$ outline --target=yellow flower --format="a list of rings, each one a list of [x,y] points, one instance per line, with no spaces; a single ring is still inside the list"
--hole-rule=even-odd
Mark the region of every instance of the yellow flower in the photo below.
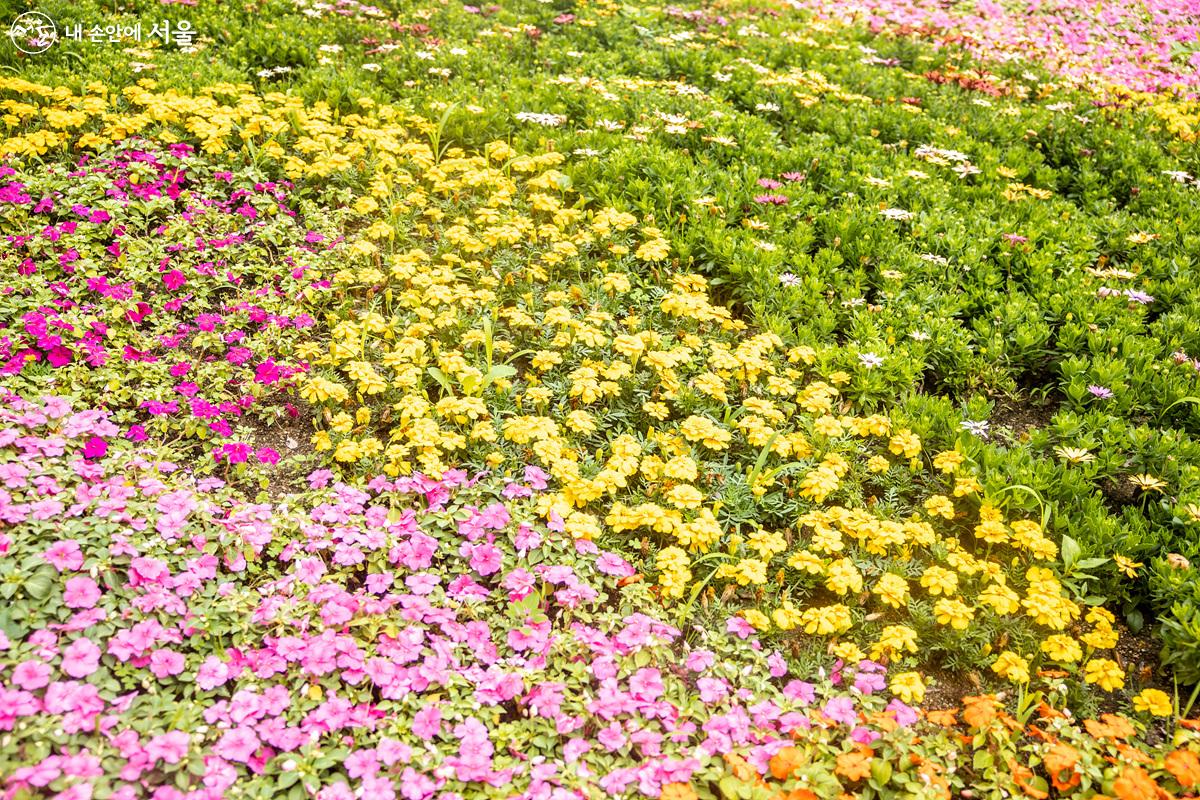
[[[973,619],[974,613],[972,609],[957,599],[944,598],[937,602],[934,609],[936,618],[939,623],[950,627],[956,630],[965,630]]]
[[[924,504],[926,511],[932,516],[940,516],[948,520],[953,519],[955,515],[955,509],[952,501],[945,496],[939,494],[927,498]]]
[[[1010,651],[1003,651],[993,663],[991,669],[999,676],[1017,684],[1028,683],[1030,677],[1028,661],[1020,656]]]
[[[694,487],[686,484],[681,484],[674,487],[666,493],[666,499],[673,505],[678,508],[685,509],[694,509],[699,507],[704,498],[703,494]]]
[[[862,592],[863,582],[862,576],[852,560],[848,558],[842,558],[830,564],[827,571],[826,587],[832,592],[841,595]]]
[[[838,604],[833,606],[808,608],[802,614],[805,632],[810,634],[827,635],[841,633],[851,628],[852,621],[849,609],[842,605]]]
[[[1048,637],[1040,644],[1040,650],[1053,660],[1063,664],[1070,664],[1078,662],[1082,657],[1082,649],[1077,641],[1072,637],[1061,634],[1056,634]]]
[[[893,694],[900,698],[904,702],[910,704],[918,704],[922,702],[927,688],[918,672],[905,672],[894,675],[889,683],[889,688]]]
[[[871,589],[873,593],[880,598],[881,602],[894,608],[899,608],[907,603],[909,596],[909,587],[907,581],[902,577],[893,573],[883,573]]]
[[[1109,659],[1093,658],[1085,666],[1085,681],[1090,684],[1094,684],[1107,691],[1113,691],[1124,686],[1125,673],[1116,662]]]
[[[755,628],[761,631],[768,631],[771,627],[771,621],[766,615],[759,611],[754,609],[747,609],[740,612],[740,615]]]
[[[954,473],[964,461],[964,456],[956,450],[950,450],[938,453],[933,460],[933,466],[937,469],[944,473]]]
[[[953,595],[957,591],[958,583],[958,576],[954,572],[938,566],[932,566],[926,569],[920,580],[920,585],[928,590],[931,596],[944,595],[948,597]]]
[[[882,630],[878,640],[872,647],[872,658],[894,657],[907,652],[914,654],[918,652],[916,632],[909,627],[901,625],[888,625]]]
[[[1137,569],[1145,565],[1141,562],[1136,562],[1120,554],[1115,554],[1113,558],[1119,570],[1129,578],[1136,578],[1138,575]]]
[[[891,466],[889,461],[883,456],[877,455],[872,457],[868,460],[866,465],[868,470],[873,473],[882,473],[887,471]]]
[[[1101,622],[1095,626],[1093,630],[1080,637],[1085,644],[1095,649],[1108,649],[1116,646],[1119,640],[1119,635],[1109,623],[1105,622]]]
[[[1147,688],[1133,698],[1133,706],[1136,711],[1162,717],[1170,717],[1174,712],[1174,707],[1169,695],[1159,689]]]
[[[1009,615],[1020,611],[1019,595],[1009,587],[999,582],[993,582],[987,586],[979,596],[979,602],[989,606],[999,615]]]
[[[889,451],[895,455],[902,455],[907,458],[914,458],[920,454],[921,450],[921,442],[919,437],[910,430],[904,429],[895,434],[889,441]]]

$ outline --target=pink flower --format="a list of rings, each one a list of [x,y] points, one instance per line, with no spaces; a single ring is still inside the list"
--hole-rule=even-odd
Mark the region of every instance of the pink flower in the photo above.
[[[155,761],[161,760],[169,764],[179,763],[188,754],[190,738],[186,732],[175,730],[156,736],[148,742],[145,749],[146,755]]]
[[[596,567],[598,571],[606,575],[622,578],[632,576],[636,570],[625,559],[611,552],[602,552],[596,561]]]
[[[64,604],[71,608],[91,608],[95,606],[101,594],[97,585],[91,578],[84,576],[75,576],[66,581],[64,593]]]
[[[56,568],[60,573],[69,570],[77,570],[81,568],[84,560],[78,542],[71,540],[60,540],[52,545],[43,554],[44,558]]]
[[[51,672],[50,666],[38,660],[27,660],[19,664],[14,668],[11,679],[13,684],[28,691],[39,689],[48,685]],[[0,709],[0,718],[4,712]]]
[[[155,649],[150,656],[150,669],[153,674],[160,679],[179,674],[185,669],[185,659],[183,655],[168,649]]]
[[[209,655],[197,670],[196,683],[201,690],[208,691],[224,684],[229,679],[229,670],[225,663],[214,655]]]
[[[693,672],[702,672],[706,670],[715,663],[715,654],[707,650],[701,650],[690,653],[685,662],[687,669]]]
[[[412,732],[417,736],[427,741],[431,740],[439,735],[441,727],[441,716],[439,708],[433,704],[423,708],[414,715],[412,726]]]
[[[260,741],[254,730],[248,727],[239,727],[226,732],[213,748],[215,753],[226,760],[231,761],[246,763],[251,759],[260,746]]]
[[[754,634],[754,628],[750,623],[741,617],[737,616],[733,616],[728,619],[726,625],[727,632],[735,635],[744,640]]]
[[[637,671],[629,680],[630,691],[636,699],[647,702],[653,701],[662,695],[664,689],[660,671],[654,668],[646,667]]]
[[[499,571],[501,567],[501,554],[498,548],[490,544],[482,544],[474,547],[470,559],[470,567],[483,577]]]
[[[63,652],[61,670],[72,678],[83,678],[89,676],[98,669],[101,652],[99,647],[86,637],[81,637],[68,646]]]

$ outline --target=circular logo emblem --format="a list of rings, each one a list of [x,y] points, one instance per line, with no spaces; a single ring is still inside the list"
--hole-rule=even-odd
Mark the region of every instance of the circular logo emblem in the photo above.
[[[48,50],[58,39],[56,26],[51,18],[39,12],[25,12],[14,20],[8,32],[8,36],[16,48],[25,54],[39,54]]]

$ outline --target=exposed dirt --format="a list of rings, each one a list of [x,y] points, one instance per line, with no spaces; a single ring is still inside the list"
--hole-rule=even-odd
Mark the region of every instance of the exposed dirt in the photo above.
[[[997,400],[991,419],[993,430],[1003,429],[1011,432],[1015,438],[1019,439],[1030,430],[1042,428],[1048,425],[1061,404],[1056,398],[1043,401],[1010,397]]]
[[[1120,514],[1123,508],[1136,502],[1139,495],[1139,489],[1127,480],[1117,481],[1106,478],[1100,482],[1100,488],[1105,499],[1106,506],[1115,514]]]
[[[268,447],[277,451],[282,458],[279,464],[267,466],[264,470],[268,476],[269,482],[266,491],[273,501],[288,493],[301,491],[306,488],[306,472],[302,466],[290,462],[287,457],[305,453],[311,448],[310,439],[314,429],[312,412],[302,407],[297,416],[293,417],[284,413],[274,422],[248,420],[252,433],[249,441],[255,447]]]

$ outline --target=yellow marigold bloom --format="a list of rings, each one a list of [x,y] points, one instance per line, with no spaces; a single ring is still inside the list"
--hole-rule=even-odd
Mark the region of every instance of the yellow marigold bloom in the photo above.
[[[819,466],[805,474],[800,483],[799,493],[803,496],[811,499],[818,503],[824,502],[827,497],[839,487],[839,479],[832,469],[824,466]]]
[[[999,582],[993,582],[987,586],[979,596],[979,602],[989,606],[999,615],[1008,615],[1017,613],[1020,609],[1019,595],[1009,587]]]
[[[669,254],[670,250],[669,243],[663,239],[656,238],[647,241],[638,247],[635,253],[635,257],[643,261],[655,262],[665,260]]]
[[[847,663],[858,663],[866,658],[866,653],[854,643],[850,642],[840,642],[833,649],[833,655]]]
[[[1083,642],[1094,649],[1108,649],[1116,646],[1119,640],[1119,635],[1112,626],[1106,623],[1100,623],[1091,631],[1080,637]]]
[[[1064,664],[1072,664],[1077,662],[1083,657],[1082,649],[1077,641],[1072,637],[1062,634],[1056,634],[1048,637],[1040,644],[1041,651],[1054,661]]]
[[[768,631],[771,627],[771,620],[763,613],[755,609],[747,609],[738,613],[754,627],[761,631]]]
[[[823,635],[828,635],[845,632],[852,627],[852,619],[848,608],[840,604],[830,606],[807,608],[802,615],[805,633]]]
[[[789,567],[815,575],[823,574],[825,568],[824,563],[818,556],[806,550],[802,550],[794,554],[789,558],[787,563]]]
[[[889,451],[895,455],[902,455],[906,458],[914,458],[920,454],[921,450],[921,442],[919,437],[914,433],[908,429],[904,429],[892,436],[889,442]]]
[[[704,498],[703,494],[694,487],[686,484],[681,484],[674,487],[667,492],[665,496],[668,501],[677,508],[686,509],[694,509],[700,506]]]
[[[785,631],[789,631],[799,626],[802,622],[802,615],[794,606],[790,601],[785,601],[781,606],[772,612],[772,620],[778,629]]]
[[[707,508],[703,508],[694,520],[676,525],[673,532],[679,543],[691,550],[706,552],[719,541],[722,531],[712,511]]]
[[[953,503],[950,499],[943,495],[938,494],[927,498],[924,504],[926,511],[932,516],[939,516],[949,520],[953,519],[956,513]]]
[[[1040,590],[1031,587],[1026,597],[1020,602],[1026,611],[1026,615],[1034,619],[1035,623],[1060,631],[1066,629],[1072,620],[1078,617],[1079,611],[1078,607],[1075,603],[1055,592]]]
[[[840,595],[861,592],[863,587],[863,577],[851,559],[847,558],[842,558],[831,563],[827,570],[826,586],[830,591]]]
[[[1001,544],[1008,541],[1008,529],[1002,522],[991,520],[986,520],[977,525],[974,530],[975,536],[980,540],[990,544]]]
[[[345,463],[359,460],[361,453],[358,443],[350,439],[346,439],[338,443],[334,453],[335,460]]]
[[[679,455],[672,458],[663,465],[662,474],[671,479],[688,482],[696,479],[699,474],[698,467],[695,461],[687,455]]]
[[[872,658],[892,657],[908,653],[914,654],[918,652],[916,632],[908,626],[900,625],[890,625],[883,628],[877,641],[872,647]]]
[[[938,623],[948,626],[956,630],[965,630],[973,619],[974,613],[972,609],[957,599],[942,598],[935,605],[934,612]]]
[[[531,361],[532,366],[539,371],[546,371],[557,365],[561,364],[563,360],[561,355],[557,352],[545,350],[539,350],[534,355]]]
[[[689,559],[686,553],[678,547],[669,546],[659,551],[656,557],[656,564],[659,570],[659,584],[665,596],[669,598],[681,598],[692,578]]]
[[[1088,612],[1085,618],[1086,622],[1095,625],[1106,624],[1110,626],[1116,623],[1115,615],[1107,609],[1101,606],[1093,606]]]
[[[938,453],[933,460],[933,466],[940,471],[944,473],[954,473],[964,461],[964,456],[956,450],[949,450]]]
[[[889,682],[889,688],[893,694],[900,698],[904,702],[910,704],[920,704],[924,699],[926,687],[918,672],[905,672],[894,675]]]
[[[1159,689],[1147,688],[1133,698],[1133,706],[1136,711],[1162,717],[1170,717],[1174,712],[1174,707],[1169,695]]]
[[[713,421],[704,417],[693,415],[683,421],[680,426],[680,431],[689,441],[700,442],[712,450],[722,450],[727,448],[732,437],[729,432],[721,428]]]
[[[972,494],[976,494],[982,491],[982,486],[974,476],[961,476],[956,478],[953,494],[956,498]]]
[[[866,466],[869,471],[873,473],[882,473],[887,471],[891,465],[889,461],[885,457],[878,455],[874,455],[867,461]]]
[[[823,415],[816,420],[813,427],[814,432],[829,437],[833,437],[840,436],[843,432],[842,426],[836,418],[830,415]]]
[[[652,417],[661,421],[669,417],[670,411],[667,405],[661,402],[653,401],[646,401],[642,406],[643,411]]]
[[[1003,651],[991,665],[991,670],[1001,677],[1013,683],[1020,684],[1028,683],[1030,677],[1028,661],[1015,653],[1008,651]]]
[[[909,587],[907,581],[902,577],[893,573],[883,573],[872,588],[872,592],[879,598],[881,602],[893,608],[899,608],[905,605],[909,598]]]
[[[958,586],[958,575],[952,571],[938,566],[931,566],[925,570],[920,580],[920,585],[928,590],[931,596],[943,595],[950,597],[956,593]]]
[[[588,412],[580,409],[571,412],[567,414],[564,421],[567,428],[578,433],[587,434],[596,430],[596,425],[591,414]],[[526,391],[527,396],[533,392],[533,388]]]
[[[765,561],[769,562],[776,555],[783,552],[787,547],[785,538],[782,533],[759,530],[754,532],[749,536],[747,544],[752,549]]]
[[[767,582],[766,563],[757,559],[743,559],[734,566],[736,582],[743,586],[751,584],[756,585],[763,585]]]
[[[1093,658],[1085,666],[1084,673],[1085,682],[1097,685],[1106,691],[1113,691],[1124,686],[1125,673],[1116,662],[1109,659]]]
[[[574,511],[568,516],[565,522],[565,530],[575,539],[584,539],[591,540],[599,537],[602,532],[598,521],[593,515],[578,511]]]

